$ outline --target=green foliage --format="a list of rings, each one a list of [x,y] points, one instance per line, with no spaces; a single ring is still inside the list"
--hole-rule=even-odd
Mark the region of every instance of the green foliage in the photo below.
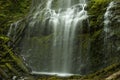
[[[6,75],[8,79],[9,78],[14,75],[17,75],[22,72],[28,73],[28,70],[25,66],[22,61],[23,61],[19,56],[15,55],[14,51],[9,47],[8,46],[7,44],[9,40],[9,38],[5,36],[0,36],[0,44],[1,42],[0,47],[0,69],[2,69],[2,72],[1,70],[0,75],[4,78],[6,78]],[[21,70],[20,72],[18,71]]]
[[[0,36],[0,40],[4,42],[8,42],[9,40],[9,38],[5,36]]]
[[[1,0],[0,3],[0,34],[6,34],[11,23],[16,21],[21,18],[23,18],[26,14],[27,13],[28,13],[30,2],[30,0]]]
[[[20,19],[26,16],[26,15],[29,11],[30,2],[32,1],[28,0],[0,0],[0,76],[4,78],[6,79],[4,80],[12,80],[7,78],[11,78],[13,75],[17,75],[22,72],[22,73],[25,72],[26,72],[27,74],[28,70],[23,63],[21,58],[19,56],[15,55],[15,51],[13,51],[13,49],[9,47],[7,46],[9,45],[7,45],[10,40],[6,35],[10,26],[11,23],[15,22]]]

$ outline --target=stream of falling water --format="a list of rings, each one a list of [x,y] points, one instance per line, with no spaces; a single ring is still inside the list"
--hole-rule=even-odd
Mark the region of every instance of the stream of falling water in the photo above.
[[[88,17],[87,15],[87,11],[84,10],[86,9],[84,9],[86,5],[86,3],[82,1],[80,1],[80,3],[76,5],[72,6],[71,5],[71,0],[67,0],[67,3],[65,0],[66,6],[66,10],[64,11],[63,12],[60,8],[56,14],[55,10],[51,9],[51,4],[53,0],[49,0],[51,1],[48,1],[46,9],[48,9],[49,12],[51,16],[50,17],[49,23],[52,24],[54,32],[53,35],[54,33],[53,42],[53,53],[52,64],[53,72],[59,72],[66,73],[70,73],[72,61],[71,62],[72,58],[73,49],[75,34],[76,28],[78,23],[82,22],[84,20]],[[77,7],[75,6],[83,8],[80,11],[79,8],[75,8]],[[82,27],[81,25],[80,27]]]
[[[106,58],[107,58],[112,51],[108,49],[111,49],[108,47],[112,47],[108,44],[110,43],[110,38],[109,40],[110,35],[113,35],[114,33],[112,29],[111,31],[111,24],[110,26],[111,22],[111,17],[113,17],[111,8],[114,7],[114,2],[112,1],[107,8],[107,9],[104,15],[104,30],[105,34],[104,39],[104,50],[106,51],[104,51],[106,55],[105,54]],[[106,62],[105,61],[105,63],[106,63]]]
[[[67,74],[71,73],[72,67],[72,60],[73,48],[75,40],[73,39],[75,39],[76,27],[82,27],[82,26],[78,26],[79,22],[82,25],[82,21],[86,19],[87,19],[88,15],[87,16],[87,11],[85,9],[86,5],[87,5],[85,0],[79,0],[78,3],[73,5],[72,2],[74,1],[70,0],[59,0],[58,3],[58,7],[57,11],[53,9],[52,8],[52,3],[55,1],[53,0],[48,0],[46,4],[45,13],[44,12],[45,19],[43,20],[43,24],[48,18],[49,20],[49,26],[50,24],[53,28],[53,39],[52,52],[51,56],[52,54],[51,67],[52,65],[51,73],[57,73],[55,74],[59,73],[60,75],[60,73],[64,74],[68,73]],[[38,12],[37,11],[35,17],[40,13]],[[35,71],[32,73],[36,73]],[[41,72],[44,73],[46,72]],[[49,17],[48,15],[49,13]]]
[[[27,25],[28,27],[25,31],[21,41],[19,44],[19,48],[21,49],[21,53],[27,61],[28,65],[31,67],[33,75],[34,74],[57,74],[60,76],[66,76],[72,74],[77,74],[71,71],[72,69],[75,65],[73,65],[73,58],[75,41],[76,31],[77,28],[80,27],[79,29],[82,29],[83,25],[83,21],[87,19],[88,17],[86,9],[85,11],[86,4],[87,6],[86,0],[76,0],[76,2],[72,0],[45,0],[43,1],[37,0],[33,0],[32,7],[32,9],[30,13],[31,14],[29,18],[28,17],[28,21]],[[47,25],[47,29],[51,28],[53,37],[52,38],[52,43],[51,48],[53,49],[46,49],[46,50],[38,43],[43,43],[39,40],[41,40],[41,34],[43,30],[45,34],[46,33],[49,32],[46,30],[45,32],[44,30]],[[56,1],[56,8],[53,8],[54,4],[55,6],[55,1]],[[17,25],[15,26],[19,26],[18,23],[14,23]],[[10,35],[11,31],[9,31],[8,36]],[[80,49],[80,52],[79,57],[81,53],[82,54]],[[45,8],[41,7],[44,6]],[[42,19],[42,20],[39,19],[43,18]],[[47,44],[43,45],[44,46]],[[46,7],[45,5],[46,3]],[[79,30],[81,31],[83,30]],[[52,51],[49,51],[50,50]]]
[[[112,16],[112,12],[109,10],[114,6],[114,2],[111,2],[107,8],[106,13],[105,11],[104,17],[105,21],[104,19],[104,30],[106,33],[110,32],[109,23],[110,25],[110,19]]]

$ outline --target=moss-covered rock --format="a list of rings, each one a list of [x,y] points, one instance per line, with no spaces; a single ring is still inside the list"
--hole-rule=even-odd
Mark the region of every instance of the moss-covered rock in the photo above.
[[[88,10],[90,31],[90,51],[89,56],[90,66],[88,66],[92,68],[89,68],[94,70],[92,71],[95,71],[109,65],[109,64],[116,63],[116,61],[119,61],[118,57],[120,56],[118,56],[119,50],[118,48],[119,44],[119,36],[118,38],[119,34],[119,27],[117,26],[120,26],[119,21],[117,21],[119,17],[118,15],[119,15],[118,13],[119,9],[117,8],[119,3],[119,1],[115,0],[90,0],[88,4],[88,8],[87,8]],[[110,9],[110,11],[112,11],[113,18],[112,16],[111,21],[111,23],[109,27],[110,29],[111,27],[111,32],[108,34],[107,35],[109,38],[107,42],[105,43],[105,35],[106,35],[104,31],[104,15],[106,11],[108,6],[111,1],[114,1],[115,2],[115,6]],[[105,45],[106,43],[108,47],[107,49]],[[116,50],[117,48],[118,50],[118,51]],[[112,34],[113,33],[115,34]]]
[[[6,80],[11,80],[12,78],[12,76],[19,75],[20,75],[24,73],[28,73],[28,70],[24,63],[24,62],[21,57],[15,54],[16,52],[12,49],[13,48],[8,46],[8,42],[12,40],[6,36],[8,32],[11,22],[12,23],[26,16],[27,12],[28,13],[31,1],[29,0],[20,0],[22,1],[16,0],[0,0],[0,80],[1,78],[1,77]]]

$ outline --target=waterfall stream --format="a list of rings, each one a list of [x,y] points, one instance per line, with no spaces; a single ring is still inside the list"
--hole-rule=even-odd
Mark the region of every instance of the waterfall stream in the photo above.
[[[87,13],[84,9],[84,8],[86,4],[87,3],[83,3],[77,4],[78,7],[82,7],[82,10],[79,11],[78,8],[74,7],[77,5],[71,6],[70,7],[71,1],[72,0],[68,0],[68,2],[66,2],[67,6],[65,7],[67,7],[65,11],[62,11],[59,9],[57,14],[54,10],[50,9],[51,8],[50,3],[52,2],[48,1],[48,4],[46,8],[50,10],[47,11],[50,11],[51,14],[49,22],[53,27],[53,51],[52,56],[53,54],[52,60],[53,58],[52,63],[53,67],[51,68],[53,68],[53,72],[55,71],[60,72],[69,73],[71,69],[71,63],[73,50],[73,46],[75,34],[76,28],[78,23],[82,22],[82,21],[88,17],[87,14]],[[49,9],[48,7],[49,5]]]
[[[85,11],[86,4],[87,6],[86,0],[74,0],[76,1],[70,0],[46,0],[41,3],[42,0],[41,1],[37,0],[33,0],[32,7],[30,14],[27,20],[27,27],[22,36],[23,36],[21,40],[18,44],[18,47],[22,56],[23,56],[26,61],[31,68],[33,74],[56,74],[60,76],[67,76],[71,74],[78,74],[78,73],[74,71],[78,71],[79,73],[80,69],[76,69],[75,65],[80,64],[84,64],[80,62],[80,63],[75,62],[75,60],[78,60],[73,58],[73,55],[75,55],[74,51],[76,51],[74,49],[76,41],[75,39],[78,32],[77,28],[82,29],[80,30],[81,32],[79,33],[82,33],[83,23],[83,21],[87,19],[88,17],[86,9]],[[82,50],[82,48],[79,49],[80,52],[78,58],[79,60]],[[8,36],[10,35],[11,31],[9,31]],[[13,24],[17,24],[19,23],[15,23]],[[18,26],[20,25],[15,25]]]
[[[112,16],[112,12],[109,10],[114,6],[114,2],[111,2],[107,8],[107,9],[104,15],[104,31],[107,33],[111,32],[110,31],[109,25],[110,23],[110,19]]]
[[[108,58],[111,58],[113,56],[110,57],[109,54],[113,51],[109,50],[111,46],[109,43],[110,43],[110,38],[114,33],[114,32],[111,28],[111,19],[113,16],[113,14],[111,13],[113,13],[111,9],[112,8],[114,7],[114,2],[113,1],[110,3],[109,4],[106,11],[104,15],[104,30],[105,34],[104,39],[104,49],[105,51],[104,52],[106,53],[105,57]],[[107,65],[106,59],[105,62]]]

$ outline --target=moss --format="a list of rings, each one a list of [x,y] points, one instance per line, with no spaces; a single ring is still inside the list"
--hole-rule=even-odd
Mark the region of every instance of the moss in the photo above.
[[[89,79],[98,80],[103,80],[110,75],[115,72],[119,70],[120,70],[120,63],[116,63],[114,64],[109,66],[98,71],[92,74],[90,74],[86,76],[83,77],[83,79],[88,78]],[[96,79],[96,78],[97,78],[98,79]]]
[[[111,0],[91,0],[89,4],[88,5],[88,9],[89,7],[88,12],[88,13],[90,17],[90,27],[92,28],[94,28],[99,29],[96,27],[100,27],[100,26],[102,23],[102,19],[103,21],[104,14],[106,10],[106,8]]]
[[[18,74],[18,72],[14,69],[12,65],[8,63],[4,64],[6,65],[8,69],[15,73],[17,76]]]
[[[11,23],[15,22],[20,19],[21,19],[26,16],[29,10],[30,5],[31,1],[32,0],[0,0],[0,71],[1,71],[2,71],[3,74],[1,74],[1,72],[0,72],[0,75],[2,77],[4,78],[2,79],[9,80],[5,77],[10,78],[12,77],[12,75],[20,74],[19,73],[23,72],[27,73],[28,71],[28,70],[24,64],[23,63],[22,59],[16,55],[15,56],[15,51],[13,51],[10,47],[9,48],[7,44],[10,40],[6,35],[10,26]],[[8,79],[10,80],[12,79]],[[20,70],[22,71],[19,71]],[[11,75],[8,75],[9,74]]]
[[[4,70],[0,68],[0,73],[1,77],[3,77],[7,80],[9,77],[7,73],[6,74]]]
[[[91,37],[92,41],[94,41],[100,34],[101,36],[102,28],[101,30],[95,31]]]
[[[0,36],[0,41],[3,43],[1,44],[6,43],[10,40],[8,37],[4,36]]]
[[[10,78],[14,75],[16,75],[16,76],[22,73],[23,75],[23,72],[27,74],[29,72],[27,67],[25,65],[20,57],[14,54],[15,53],[11,50],[13,49],[10,49],[4,42],[2,45],[2,49],[3,49],[0,54],[1,55],[0,58],[1,56],[0,61],[0,67],[3,71],[4,74],[7,74],[8,78]],[[2,73],[3,76],[1,77],[6,78]]]
[[[89,66],[91,70],[95,71],[99,69],[103,68],[101,65],[105,66],[106,64],[104,62],[105,56],[104,52],[105,53],[103,50],[104,46],[103,44],[104,42],[104,38],[103,33],[104,23],[103,23],[105,11],[106,11],[107,7],[112,0],[90,0],[88,4],[88,11],[90,27],[90,41],[91,47],[90,45],[89,60],[90,66]]]
[[[22,61],[23,60],[19,60],[21,59],[15,55],[5,44],[4,46],[6,50],[7,51],[9,51],[7,52],[11,55],[10,56],[16,63],[23,71],[27,73],[28,72],[30,72],[28,70],[24,65]]]
[[[27,0],[23,0],[25,1],[21,0],[22,1],[17,0],[6,0],[8,1],[1,0],[0,3],[0,22],[1,20],[0,25],[1,25],[0,30],[0,34],[6,34],[9,27],[11,23],[12,23],[26,16],[27,12],[28,12],[30,3],[32,1]]]

